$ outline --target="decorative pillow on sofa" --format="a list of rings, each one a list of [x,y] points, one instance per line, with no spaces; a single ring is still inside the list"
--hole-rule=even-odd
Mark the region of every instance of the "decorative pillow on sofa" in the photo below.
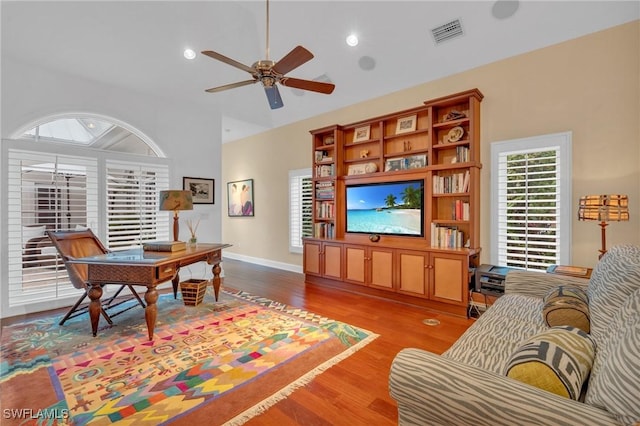
[[[610,321],[610,326],[607,331],[608,339],[598,345],[598,353],[593,367],[585,400],[587,404],[603,408],[615,415],[622,424],[640,424],[640,405],[638,401],[638,383],[640,383],[640,288],[632,293],[628,300]]]
[[[534,336],[524,342],[508,360],[505,374],[511,378],[571,399],[578,400],[584,383],[588,377],[592,366],[595,354],[595,345],[589,334],[575,327],[563,326],[559,327],[553,327]]]
[[[588,300],[586,292],[581,288],[573,286],[559,286],[550,290],[544,297],[543,319],[548,326],[571,326],[579,328],[587,333],[590,333],[590,324]]]

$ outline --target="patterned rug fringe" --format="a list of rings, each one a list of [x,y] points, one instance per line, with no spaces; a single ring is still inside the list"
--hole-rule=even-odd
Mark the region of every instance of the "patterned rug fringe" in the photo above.
[[[252,407],[223,424],[223,426],[238,426],[245,423],[254,417],[263,413],[277,403],[285,399],[292,393],[299,388],[305,386],[309,383],[317,376],[331,367],[352,355],[363,347],[380,336],[369,331],[370,335],[366,338],[342,353],[327,361],[302,376],[298,379],[269,397],[261,401]]]

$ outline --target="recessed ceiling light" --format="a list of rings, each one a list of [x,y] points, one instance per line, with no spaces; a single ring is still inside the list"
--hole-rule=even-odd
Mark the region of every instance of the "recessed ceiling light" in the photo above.
[[[358,38],[355,34],[351,34],[346,38],[346,42],[349,46],[353,47],[357,46],[359,42]]]
[[[183,54],[185,58],[191,60],[195,58],[196,57],[196,53],[191,49],[187,48],[188,49],[185,49]]]

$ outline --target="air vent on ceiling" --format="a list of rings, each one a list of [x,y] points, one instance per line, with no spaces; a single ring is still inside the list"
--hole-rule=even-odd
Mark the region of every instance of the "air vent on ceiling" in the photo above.
[[[459,19],[455,20],[440,26],[432,29],[432,34],[436,43],[437,44],[455,37],[463,35],[462,27]]]

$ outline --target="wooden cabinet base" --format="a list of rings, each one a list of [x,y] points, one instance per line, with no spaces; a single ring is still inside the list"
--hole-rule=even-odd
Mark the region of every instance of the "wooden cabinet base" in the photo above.
[[[459,306],[407,295],[355,284],[309,275],[305,275],[305,283],[311,285],[318,285],[324,287],[329,287],[350,292],[367,295],[406,304],[453,315],[463,317],[467,316],[467,306]]]

